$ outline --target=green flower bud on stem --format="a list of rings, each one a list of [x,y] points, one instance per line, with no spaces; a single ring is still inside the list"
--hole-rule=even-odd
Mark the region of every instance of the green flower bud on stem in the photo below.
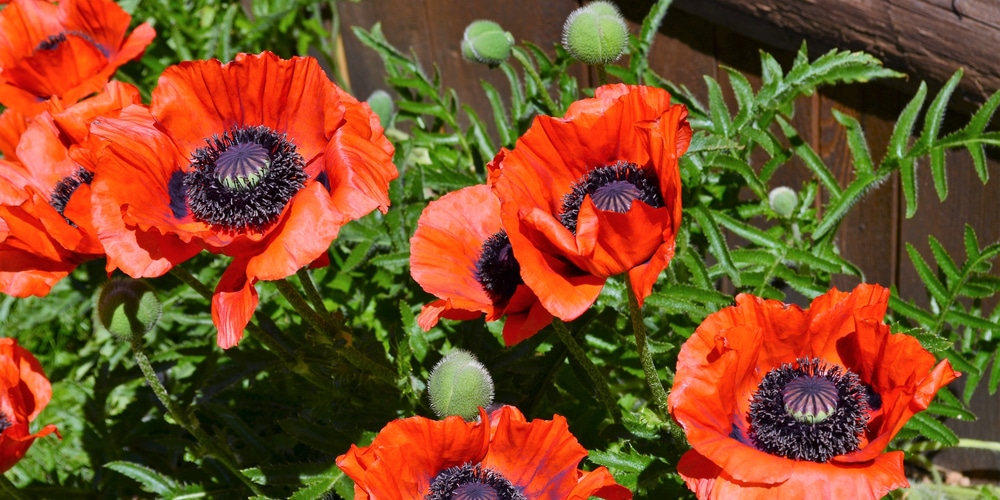
[[[780,186],[772,190],[769,195],[769,203],[771,208],[780,216],[784,218],[790,218],[794,213],[797,207],[798,203],[797,193],[792,189],[784,186]]]
[[[394,109],[392,98],[389,93],[381,89],[377,89],[370,94],[366,101],[374,113],[379,117],[381,126],[384,130],[388,128]]]
[[[584,63],[594,65],[603,65],[617,60],[623,53],[628,41],[628,29],[623,17],[612,3],[604,1],[597,1],[575,10],[569,16],[564,24],[562,41],[564,46],[574,58]]]
[[[495,22],[486,20],[478,20],[469,24],[464,32],[461,47],[463,56],[470,61],[483,63],[491,66],[496,66],[508,59],[515,41],[512,35]]]
[[[433,411],[441,418],[457,414],[470,422],[479,415],[478,408],[488,406],[493,402],[494,388],[492,379],[487,369],[468,351],[455,349],[439,361],[432,370],[428,382],[428,392]]]
[[[106,330],[118,339],[130,341],[143,335],[151,330],[159,319],[161,312],[161,307],[153,288],[145,282],[128,278],[114,278],[106,284],[99,295],[95,312],[95,326]]]

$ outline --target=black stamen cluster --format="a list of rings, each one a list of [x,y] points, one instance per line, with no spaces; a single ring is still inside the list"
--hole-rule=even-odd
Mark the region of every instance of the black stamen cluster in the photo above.
[[[617,182],[626,182],[637,188],[633,198],[655,208],[663,207],[665,203],[654,172],[640,168],[635,164],[624,161],[620,161],[615,164],[592,169],[581,179],[572,185],[570,192],[563,197],[562,209],[560,215],[560,222],[573,233],[576,233],[579,210],[585,196],[589,195],[594,199],[596,194],[601,188]],[[609,211],[616,211],[621,201],[616,196],[611,196],[607,199],[616,205],[612,206],[599,206],[595,200],[595,205],[599,209]]]
[[[63,43],[67,41],[67,35],[72,35],[83,39],[99,50],[106,58],[110,55],[108,49],[96,41],[86,33],[75,30],[69,30],[48,37],[39,43],[35,50],[53,50]]]
[[[476,278],[493,302],[499,303],[509,300],[515,292],[518,285],[523,284],[519,264],[515,258],[506,232],[502,230],[488,237],[483,244],[480,257],[476,264]]]
[[[53,191],[48,202],[59,214],[63,216],[67,223],[76,228],[76,224],[65,216],[65,209],[72,195],[81,184],[90,184],[93,178],[93,173],[82,167],[78,167],[72,174],[62,179],[54,186]]]
[[[427,500],[468,500],[489,498],[499,500],[527,500],[526,496],[506,478],[496,471],[476,465],[467,463],[460,466],[452,467],[439,472],[432,481],[429,488],[429,493],[423,498]],[[484,486],[475,490],[465,485],[478,485]],[[492,492],[485,488],[492,488]]]
[[[247,232],[263,232],[275,223],[287,203],[305,184],[307,177],[304,171],[304,160],[284,134],[279,134],[264,125],[251,127],[236,127],[220,136],[216,135],[206,140],[207,146],[197,150],[192,154],[190,170],[186,173],[183,182],[188,208],[196,219],[211,225],[216,230],[234,233]],[[262,146],[269,156],[269,167],[257,183],[244,189],[232,189],[219,182],[216,163],[222,153],[234,145],[253,143]]]
[[[797,460],[806,460],[823,463],[838,455],[858,450],[861,436],[867,428],[869,417],[869,405],[865,387],[856,374],[835,365],[829,365],[817,358],[797,360],[795,364],[786,363],[765,375],[751,401],[749,413],[750,428],[749,436],[756,448],[771,454]],[[782,393],[789,381],[801,376],[816,376],[826,378],[837,387],[837,407],[833,414],[821,422],[808,423],[799,421],[785,409]]]
[[[13,424],[4,413],[0,410],[0,434],[5,430],[13,425]]]

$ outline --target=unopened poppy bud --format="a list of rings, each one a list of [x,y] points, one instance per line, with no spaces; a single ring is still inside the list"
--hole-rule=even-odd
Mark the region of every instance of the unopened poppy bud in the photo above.
[[[152,287],[145,282],[128,278],[116,278],[108,282],[102,290],[99,296],[95,313],[95,325],[108,331],[117,338],[124,340],[130,340],[143,335],[151,330],[159,319],[161,312],[161,307]]]
[[[605,1],[597,1],[575,10],[568,17],[563,28],[563,45],[575,59],[588,64],[605,64],[615,61],[622,55],[628,41],[628,29],[624,19],[614,5]]]
[[[784,218],[788,218],[792,216],[797,207],[798,203],[797,193],[792,189],[784,186],[780,186],[772,190],[769,195],[769,203],[771,208],[780,216]]]
[[[428,382],[428,391],[432,409],[441,418],[457,414],[470,422],[479,415],[478,408],[489,406],[493,402],[494,388],[492,379],[487,369],[471,353],[456,348],[438,362],[432,370]]]
[[[477,20],[468,25],[464,32],[461,47],[463,56],[470,61],[483,63],[492,66],[498,65],[510,57],[512,47],[515,41],[512,35],[495,22],[486,20]]]
[[[392,98],[389,93],[381,89],[377,89],[370,94],[366,101],[373,112],[379,117],[380,123],[383,129],[387,129],[389,125],[394,109]]]

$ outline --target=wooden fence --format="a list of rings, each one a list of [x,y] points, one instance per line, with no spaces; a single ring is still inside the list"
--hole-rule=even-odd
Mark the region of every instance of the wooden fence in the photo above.
[[[571,0],[522,1],[510,0],[365,0],[359,3],[339,2],[349,76],[354,94],[363,99],[375,88],[384,88],[382,63],[374,52],[362,46],[347,29],[354,25],[369,28],[378,20],[388,40],[399,48],[412,48],[428,72],[437,64],[445,85],[455,88],[462,102],[468,103],[485,116],[489,108],[480,86],[480,79],[488,80],[507,96],[509,86],[501,73],[463,60],[458,46],[465,26],[476,18],[496,20],[518,40],[529,40],[545,48],[558,41],[565,17],[582,2]],[[949,193],[947,200],[939,203],[927,164],[918,169],[919,209],[913,218],[905,218],[901,186],[896,176],[871,193],[846,217],[837,239],[841,254],[861,267],[867,281],[896,286],[902,297],[927,305],[923,287],[906,252],[905,242],[911,243],[930,261],[928,235],[934,235],[954,257],[963,257],[963,224],[972,225],[983,244],[1000,240],[1000,169],[996,158],[989,159],[989,171],[994,180],[984,186],[976,175],[968,152],[956,151],[947,154]],[[735,13],[719,6],[748,2],[678,0],[667,16],[654,45],[651,65],[657,73],[692,90],[705,103],[708,91],[702,75],[711,75],[727,87],[723,64],[745,73],[753,84],[760,85],[759,50],[771,52],[786,68],[802,38],[768,20],[767,11],[747,9]],[[833,108],[858,118],[868,136],[876,162],[880,160],[897,117],[918,82],[927,78],[933,91],[958,65],[963,53],[955,52],[955,67],[949,71],[921,62],[918,56],[881,47],[882,54],[897,70],[910,72],[908,82],[858,84],[826,89],[797,103],[794,124],[845,186],[852,178],[851,157],[843,130],[830,114]],[[983,388],[972,404],[981,421],[975,423],[949,422],[959,435],[1000,441],[1000,397],[989,397]],[[965,471],[967,475],[993,476],[1000,470],[1000,456],[986,452],[946,452],[935,459],[942,466]],[[972,74],[962,88],[965,96],[950,113],[946,124],[967,122],[970,105],[995,89],[983,87],[993,80]],[[652,1],[617,0],[635,32]],[[809,171],[797,163],[776,177],[774,185],[797,187],[809,176]],[[828,48],[837,41],[822,32],[806,38],[811,49]],[[812,1],[803,4],[822,4],[828,12],[836,12],[839,4],[907,3],[903,2]],[[982,53],[983,38],[971,35],[964,40],[968,52]],[[571,68],[584,83],[592,85],[589,74],[581,65]],[[858,281],[845,278],[835,281],[839,288],[849,289]],[[909,0],[914,4],[941,3]]]

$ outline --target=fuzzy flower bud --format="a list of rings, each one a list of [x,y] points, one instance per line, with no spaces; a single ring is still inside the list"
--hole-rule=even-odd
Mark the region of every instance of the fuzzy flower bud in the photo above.
[[[371,109],[379,118],[381,126],[384,130],[388,128],[394,109],[392,98],[389,93],[381,89],[377,89],[370,94],[366,101]]]
[[[470,422],[479,415],[478,408],[489,406],[493,402],[494,388],[492,379],[487,369],[470,352],[459,349],[455,349],[439,361],[431,371],[427,387],[432,409],[441,418],[457,414]]]
[[[596,1],[575,10],[568,17],[563,28],[563,45],[575,59],[587,64],[606,64],[617,60],[623,53],[628,41],[628,29],[624,19],[612,3],[605,1]]]
[[[161,312],[161,307],[152,287],[145,282],[128,278],[116,278],[108,282],[103,288],[98,298],[95,313],[95,326],[105,329],[117,338],[124,340],[129,340],[142,336],[153,328],[159,319]]]
[[[463,56],[470,61],[483,63],[492,66],[498,65],[510,57],[512,47],[515,41],[512,35],[495,22],[486,20],[478,20],[469,24],[464,32],[461,47]]]
[[[781,186],[774,189],[770,192],[768,197],[770,206],[778,215],[784,218],[790,218],[793,214],[797,207],[798,203],[797,193],[793,189],[783,186]]]

